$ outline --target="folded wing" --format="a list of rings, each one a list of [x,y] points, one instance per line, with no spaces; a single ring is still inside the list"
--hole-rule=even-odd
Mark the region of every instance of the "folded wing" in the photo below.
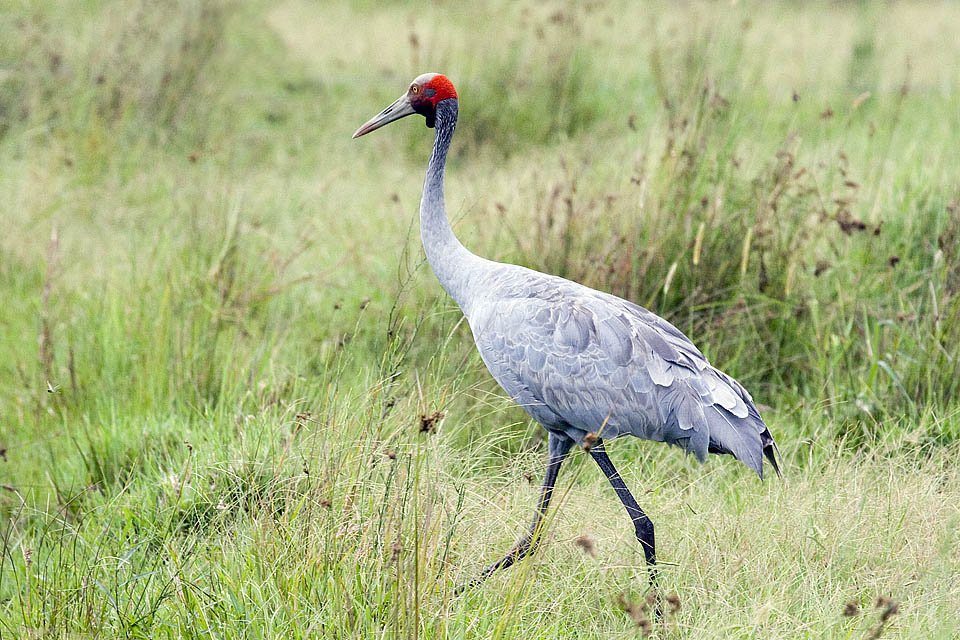
[[[627,301],[551,276],[531,285],[527,280],[522,291],[506,290],[502,296],[492,298],[472,326],[480,353],[494,377],[507,392],[547,429],[560,431],[579,442],[588,431],[609,439],[627,434],[680,446],[704,462],[709,452],[731,454],[762,476],[762,458],[765,453],[776,469],[773,441],[750,396],[739,383],[711,366],[701,352],[674,326],[649,311]]]

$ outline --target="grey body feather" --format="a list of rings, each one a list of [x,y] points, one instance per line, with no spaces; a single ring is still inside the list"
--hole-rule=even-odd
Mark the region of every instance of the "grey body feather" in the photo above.
[[[730,453],[762,476],[763,448],[773,442],[748,392],[736,381],[712,367],[700,351],[672,324],[636,304],[570,281],[517,266],[487,262],[471,284],[477,293],[464,309],[484,364],[503,389],[545,428],[580,443],[589,432],[609,440],[626,434],[679,446],[704,461],[709,452]]]
[[[443,186],[444,164],[458,113],[455,100],[438,104],[436,116],[438,134],[428,167],[421,204],[421,231],[425,253],[438,279],[465,313],[484,363],[507,393],[550,432],[580,444],[589,432],[607,440],[626,434],[680,446],[703,461],[709,452],[732,454],[762,476],[762,460],[765,455],[776,470],[775,445],[749,394],[738,382],[712,367],[697,348],[669,322],[633,303],[561,278],[518,266],[488,261],[469,252],[455,237],[445,212]]]

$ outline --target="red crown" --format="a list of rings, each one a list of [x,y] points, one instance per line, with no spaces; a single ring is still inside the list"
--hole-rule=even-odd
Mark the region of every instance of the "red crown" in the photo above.
[[[435,90],[434,94],[430,99],[434,106],[440,101],[447,98],[457,98],[457,93],[451,81],[446,77],[442,75],[437,75],[425,86]]]

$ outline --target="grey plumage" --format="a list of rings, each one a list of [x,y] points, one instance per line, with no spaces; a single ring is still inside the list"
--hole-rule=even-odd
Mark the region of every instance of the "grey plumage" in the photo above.
[[[550,459],[532,529],[504,557],[487,567],[471,584],[477,584],[496,571],[508,567],[534,549],[560,467],[573,443],[590,444],[590,453],[612,485],[631,519],[650,571],[651,584],[656,582],[654,526],[637,504],[605,452],[603,441],[626,435],[677,445],[704,461],[709,453],[731,454],[762,477],[764,455],[778,472],[775,444],[748,392],[735,380],[711,366],[701,352],[673,325],[638,305],[570,281],[514,265],[498,263],[475,256],[456,239],[447,217],[444,202],[444,166],[458,116],[457,95],[448,79],[435,73],[416,78],[407,93],[353,134],[356,138],[408,114],[419,113],[438,131],[426,174],[420,209],[422,244],[436,277],[466,315],[483,362],[503,389],[548,431]]]
[[[479,293],[464,310],[483,361],[502,388],[538,422],[580,444],[588,432],[609,440],[626,434],[680,446],[704,462],[709,452],[730,453],[762,476],[762,454],[766,448],[773,463],[772,440],[749,395],[739,383],[711,366],[701,352],[674,326],[638,305],[561,278],[512,265],[487,262],[471,280]]]

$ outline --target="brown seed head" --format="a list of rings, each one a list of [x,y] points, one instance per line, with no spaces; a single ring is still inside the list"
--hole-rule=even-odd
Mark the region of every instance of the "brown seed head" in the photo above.
[[[653,625],[649,618],[645,616],[641,616],[639,620],[636,621],[637,626],[639,627],[643,636],[649,635],[653,630]]]
[[[899,604],[891,599],[888,598],[886,607],[881,615],[881,622],[886,623],[892,616],[896,615],[899,611]]]
[[[869,640],[877,640],[882,636],[883,632],[891,617],[897,614],[899,610],[899,604],[887,596],[880,595],[875,602],[875,607],[884,609],[880,616],[880,620],[868,636]]]
[[[846,603],[843,613],[844,617],[853,617],[859,614],[860,612],[859,602],[853,599],[852,599]]]
[[[680,610],[681,606],[681,602],[678,594],[674,592],[670,594],[666,597],[666,601],[670,608],[670,613],[676,614]]]
[[[588,432],[584,437],[581,445],[584,451],[589,452],[595,446],[599,439],[599,435],[593,432]]]
[[[574,540],[574,544],[582,549],[582,550],[593,558],[597,558],[597,552],[595,540],[587,535],[582,535]]]
[[[651,623],[644,613],[644,607],[630,601],[621,593],[617,598],[617,604],[631,619],[641,630],[645,635],[649,632],[649,627],[645,626]]]
[[[445,414],[441,411],[435,411],[430,415],[422,414],[420,420],[420,433],[432,433],[436,431],[437,423],[445,417]]]

